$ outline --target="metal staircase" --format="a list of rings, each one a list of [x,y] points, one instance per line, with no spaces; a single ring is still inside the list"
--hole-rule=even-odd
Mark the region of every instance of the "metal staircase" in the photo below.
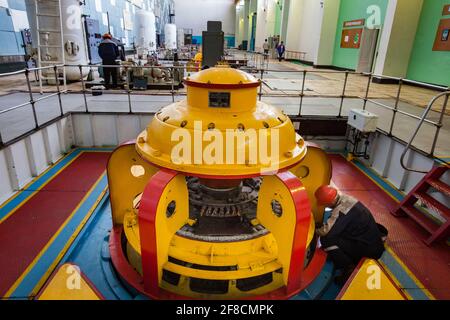
[[[450,170],[450,165],[446,163],[434,166],[429,172],[410,168],[405,164],[405,157],[434,104],[442,97],[445,98],[437,129],[438,130],[432,145],[431,151],[431,155],[433,155],[436,145],[439,132],[443,125],[443,120],[449,100],[450,90],[437,95],[430,102],[423,114],[416,129],[413,134],[402,155],[400,161],[403,168],[407,171],[419,173],[426,173],[422,180],[417,184],[392,213],[396,217],[407,216],[414,220],[427,231],[432,235],[424,241],[429,246],[440,240],[447,239],[450,235],[450,208],[441,201],[430,195],[430,191],[435,191],[435,194],[440,194],[444,202],[450,203],[450,185],[440,179]],[[444,221],[441,225],[430,215],[420,210],[416,205],[420,201],[426,208],[430,209],[440,216]]]
[[[64,64],[65,58],[65,54],[63,44],[63,29],[61,15],[61,5],[60,0],[35,0],[35,8],[37,33],[38,61],[38,68]],[[57,69],[56,76],[53,70],[49,69],[46,71],[39,70],[39,82],[42,94],[42,82],[43,80],[51,83],[56,81],[61,82],[61,80],[66,87],[66,81],[65,68],[61,67]],[[48,26],[53,26],[52,28],[48,28]]]
[[[434,190],[445,198],[450,199],[450,186],[441,180],[441,177],[450,170],[450,166],[435,166],[419,183],[404,199],[392,214],[398,217],[403,216],[407,216],[415,221],[432,235],[424,241],[428,245],[432,245],[434,242],[445,239],[450,235],[450,208],[429,194],[429,190]],[[439,214],[446,221],[441,225],[437,224],[433,219],[415,206],[419,200],[428,208]]]

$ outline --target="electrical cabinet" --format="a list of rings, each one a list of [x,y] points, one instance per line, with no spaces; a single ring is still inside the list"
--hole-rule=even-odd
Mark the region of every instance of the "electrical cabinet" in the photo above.
[[[348,121],[348,125],[356,129],[361,132],[366,133],[374,132],[377,130],[378,120],[379,119],[378,115],[372,113],[364,110],[352,109],[349,113]]]
[[[101,58],[98,54],[98,47],[102,40],[102,36],[100,33],[99,25],[99,21],[94,19],[89,18],[85,17],[85,26],[87,42],[88,53],[90,62],[90,64],[98,64],[102,62]]]

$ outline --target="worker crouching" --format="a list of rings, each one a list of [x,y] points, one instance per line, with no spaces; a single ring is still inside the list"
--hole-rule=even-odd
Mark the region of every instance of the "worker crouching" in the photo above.
[[[343,194],[336,189],[330,186],[322,186],[315,193],[318,203],[332,209],[331,217],[319,228],[316,231],[319,236],[322,247],[328,254],[334,263],[336,267],[342,273],[334,280],[337,284],[342,285],[347,281],[355,267],[362,258],[380,259],[385,249],[384,244],[387,234],[387,229],[376,223],[369,209],[353,197]]]

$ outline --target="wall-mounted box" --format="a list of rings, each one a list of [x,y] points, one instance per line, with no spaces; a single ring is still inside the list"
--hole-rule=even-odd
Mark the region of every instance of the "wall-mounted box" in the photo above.
[[[363,28],[356,28],[352,29],[344,29],[342,30],[341,43],[341,48],[358,49],[360,48],[362,35],[363,31]]]
[[[348,125],[356,129],[361,132],[366,133],[375,132],[377,129],[378,119],[379,119],[378,115],[372,113],[364,110],[353,109],[349,111],[348,121]]]

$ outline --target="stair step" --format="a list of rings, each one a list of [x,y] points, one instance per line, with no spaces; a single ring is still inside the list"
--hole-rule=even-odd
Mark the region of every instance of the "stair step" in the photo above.
[[[427,180],[427,183],[434,188],[444,194],[450,197],[450,186],[443,182],[439,180],[435,179],[431,179]]]
[[[431,234],[435,232],[439,229],[439,225],[435,223],[421,211],[412,206],[405,206],[407,207],[402,207],[401,210],[406,213],[409,217],[415,221]]]
[[[418,193],[414,193],[414,196],[422,201],[428,207],[434,210],[440,214],[445,218],[449,219],[450,217],[450,209],[446,207],[446,206],[429,195],[425,193],[424,193],[416,192]]]

